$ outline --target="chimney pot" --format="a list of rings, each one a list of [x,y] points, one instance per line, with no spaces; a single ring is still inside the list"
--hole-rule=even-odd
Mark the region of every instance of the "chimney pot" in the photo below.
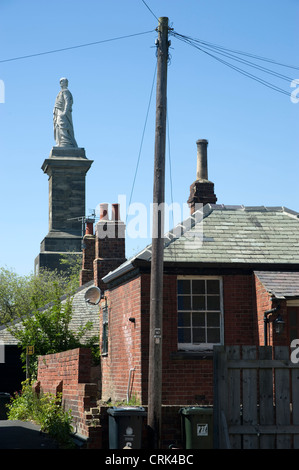
[[[86,220],[86,230],[85,234],[88,235],[93,235],[93,221],[89,220]]]
[[[208,141],[205,139],[200,139],[196,141],[197,147],[197,172],[196,179],[199,180],[208,180],[208,176],[207,155],[207,151]]]
[[[101,203],[100,206],[100,220],[109,220],[108,213],[108,204],[106,203]]]
[[[197,210],[196,207],[197,204],[216,204],[217,198],[214,192],[214,183],[208,180],[207,157],[207,149],[208,141],[204,139],[200,139],[196,141],[197,147],[197,177],[190,187],[190,195],[188,201],[187,201],[190,207],[191,215]]]
[[[119,208],[119,204],[117,203],[113,204],[112,205],[112,220],[116,221],[120,220]]]

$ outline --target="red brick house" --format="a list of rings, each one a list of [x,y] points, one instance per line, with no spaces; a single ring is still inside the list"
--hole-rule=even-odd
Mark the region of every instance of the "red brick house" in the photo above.
[[[198,156],[197,179],[191,186],[188,202],[191,209],[191,217],[178,228],[166,234],[164,251],[163,324],[163,365],[162,404],[168,405],[213,404],[213,346],[221,344],[230,345],[264,345],[265,338],[269,344],[290,344],[291,340],[299,336],[299,214],[283,207],[257,207],[229,206],[217,204],[213,184],[208,180],[206,155],[207,141],[198,141]],[[113,205],[112,221],[108,216],[107,207],[96,227],[96,235],[89,234],[85,236],[86,247],[83,256],[83,277],[85,281],[94,278],[96,283],[104,292],[100,307],[100,340],[102,355],[101,371],[102,377],[101,400],[124,400],[135,395],[143,405],[147,403],[151,246],[147,247],[131,259],[125,261],[125,251],[123,234],[124,224],[119,220],[117,206]],[[104,224],[122,229],[112,239],[96,236]],[[276,333],[278,313],[284,322],[283,333]],[[265,312],[278,306],[279,310],[265,315]],[[196,211],[197,203],[203,204],[202,210]]]

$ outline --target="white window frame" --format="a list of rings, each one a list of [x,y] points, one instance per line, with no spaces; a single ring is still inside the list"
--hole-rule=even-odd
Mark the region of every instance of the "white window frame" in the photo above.
[[[219,282],[220,307],[220,310],[216,311],[220,313],[220,343],[201,343],[197,344],[191,343],[178,343],[178,350],[185,351],[200,351],[213,350],[213,346],[218,345],[224,344],[224,320],[223,297],[223,282],[222,277],[218,276],[189,275],[181,275],[177,277],[177,281],[180,280],[218,280]],[[177,293],[177,313],[182,312],[182,310],[178,310],[178,291]],[[197,313],[200,311],[199,310],[193,311]],[[214,311],[206,311],[209,312],[216,312]],[[177,332],[178,330],[178,324],[177,326]]]

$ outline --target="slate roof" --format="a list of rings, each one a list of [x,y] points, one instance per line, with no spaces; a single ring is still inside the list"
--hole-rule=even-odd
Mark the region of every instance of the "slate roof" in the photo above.
[[[299,272],[293,272],[259,271],[255,271],[256,276],[258,277],[268,292],[273,295],[277,298],[290,298],[299,297]]]
[[[198,211],[191,217],[165,235],[164,256],[164,262],[174,263],[237,264],[253,265],[260,264],[276,264],[299,265],[299,214],[284,207],[268,207],[260,206],[254,207],[216,205],[206,204],[202,211]],[[151,244],[143,250],[118,268],[103,278],[106,283],[132,269],[136,260],[151,261]]]
[[[69,326],[70,330],[76,332],[80,327],[84,325],[90,320],[93,324],[93,328],[85,334],[84,338],[87,339],[91,338],[93,335],[99,337],[99,305],[93,305],[86,303],[84,297],[86,292],[90,287],[94,286],[94,282],[90,282],[79,288],[74,295],[73,300],[72,318]],[[12,336],[5,325],[0,327],[0,341],[7,345],[17,345],[18,343],[15,337]],[[21,327],[22,323],[21,321],[13,324],[17,327]],[[44,308],[47,309],[47,306]]]

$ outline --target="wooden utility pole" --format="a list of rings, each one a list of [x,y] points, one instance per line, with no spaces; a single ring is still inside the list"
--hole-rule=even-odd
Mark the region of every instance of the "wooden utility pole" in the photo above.
[[[160,17],[158,27],[157,60],[156,114],[155,145],[154,179],[153,198],[153,221],[151,273],[150,306],[149,351],[148,399],[148,423],[150,446],[154,448],[160,448],[161,420],[162,390],[162,327],[163,305],[163,262],[164,240],[164,214],[165,192],[165,153],[166,131],[167,93],[167,79],[168,49],[169,45],[168,38],[168,18]]]

